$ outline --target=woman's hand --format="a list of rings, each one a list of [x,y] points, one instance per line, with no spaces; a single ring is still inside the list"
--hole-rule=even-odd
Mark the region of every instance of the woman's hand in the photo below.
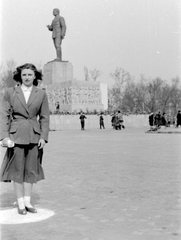
[[[14,143],[11,139],[10,141],[10,138],[6,137],[8,138],[4,138],[1,142],[1,146],[10,148],[14,147]]]
[[[38,144],[38,148],[41,149],[45,146],[45,140],[44,139],[40,139]]]

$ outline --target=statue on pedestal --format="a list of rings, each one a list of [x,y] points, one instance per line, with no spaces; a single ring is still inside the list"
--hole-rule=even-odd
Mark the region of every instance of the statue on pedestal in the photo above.
[[[51,25],[47,25],[47,27],[51,32],[52,30],[52,35],[53,41],[56,51],[57,58],[54,60],[62,61],[62,55],[61,44],[63,39],[64,39],[66,32],[66,24],[64,18],[59,15],[59,9],[55,8],[54,10],[53,8],[53,15],[56,17],[53,20]]]

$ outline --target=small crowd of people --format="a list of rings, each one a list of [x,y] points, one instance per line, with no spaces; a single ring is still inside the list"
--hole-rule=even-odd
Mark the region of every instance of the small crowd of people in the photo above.
[[[124,129],[125,127],[123,123],[124,123],[123,117],[123,113],[122,115],[121,111],[118,110],[118,111],[113,114],[112,117],[111,121],[113,128],[113,129],[120,130],[123,128]]]
[[[152,130],[159,129],[161,126],[170,127],[171,124],[175,126],[176,127],[177,127],[181,126],[181,112],[179,109],[177,113],[177,115],[173,119],[172,121],[172,117],[168,114],[167,115],[164,111],[161,115],[161,112],[159,111],[154,114],[152,111],[152,114],[151,112],[149,116],[149,120],[150,130]]]
[[[123,115],[121,112],[122,111],[118,111],[116,112],[112,115],[111,123],[113,128],[113,129],[120,130],[125,128],[124,124]],[[85,119],[87,119],[87,118],[83,112],[80,112],[80,117],[79,117],[81,125],[81,130],[85,130]],[[101,112],[99,116],[99,123],[100,129],[105,129],[103,112]]]

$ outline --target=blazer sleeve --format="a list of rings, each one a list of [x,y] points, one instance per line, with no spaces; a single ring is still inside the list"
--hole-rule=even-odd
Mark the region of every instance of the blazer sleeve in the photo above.
[[[53,31],[53,20],[51,24],[48,28],[50,30],[48,31]]]
[[[63,17],[60,17],[59,19],[61,27],[61,33],[62,37],[64,37],[66,33],[66,29],[67,29],[65,21]]]
[[[8,91],[5,91],[3,95],[3,98],[1,103],[0,104],[0,140],[4,139],[5,138],[9,137],[9,130],[10,126],[11,114],[12,109],[10,101],[10,93],[9,95]]]
[[[49,125],[49,109],[48,100],[46,92],[44,92],[44,94],[42,104],[40,109],[39,118],[40,127],[41,131],[40,135],[40,139],[44,139],[46,143],[47,142],[48,142]]]

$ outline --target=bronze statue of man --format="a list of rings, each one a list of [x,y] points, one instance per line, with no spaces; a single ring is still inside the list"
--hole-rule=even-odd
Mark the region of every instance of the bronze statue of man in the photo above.
[[[56,17],[53,20],[51,25],[47,25],[48,28],[51,32],[52,30],[52,36],[54,44],[56,51],[57,56],[56,60],[62,61],[62,55],[61,44],[63,39],[64,39],[66,32],[66,24],[64,18],[59,15],[60,12],[59,9],[55,8],[54,10],[53,8],[53,15]]]

